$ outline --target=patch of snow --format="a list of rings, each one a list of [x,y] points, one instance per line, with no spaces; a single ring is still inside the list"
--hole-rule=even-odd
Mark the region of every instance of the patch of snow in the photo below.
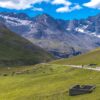
[[[65,30],[70,31],[71,31],[71,28],[68,28]]]
[[[22,20],[17,18],[6,16],[4,16],[0,15],[0,17],[4,18],[5,20],[6,18],[6,22],[8,22],[12,24],[18,24],[25,25],[33,23],[31,22],[33,21],[26,20]]]
[[[90,34],[95,36],[99,38],[100,38],[100,35],[98,35],[94,32],[92,33],[90,33]]]
[[[78,32],[84,33],[85,32],[83,28],[76,28],[75,30]]]

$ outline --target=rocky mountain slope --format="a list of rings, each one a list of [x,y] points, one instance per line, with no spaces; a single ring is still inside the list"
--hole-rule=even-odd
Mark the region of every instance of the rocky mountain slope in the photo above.
[[[31,43],[27,40],[23,38],[17,34],[16,34],[12,32],[8,29],[7,28],[1,21],[0,24],[0,66],[12,66],[23,65],[27,65],[39,63],[48,61],[53,59],[53,56],[45,51],[39,47],[38,47]]]
[[[25,14],[19,13],[21,14],[11,13],[0,13],[0,19],[4,21],[7,27],[11,30],[31,41],[33,43],[43,48],[48,51],[53,53],[55,56],[60,57],[68,57],[74,55],[75,55],[86,52],[92,49],[96,48],[100,46],[100,25],[99,26],[100,18],[100,14],[96,16],[81,20],[74,20],[68,21],[55,19],[50,16],[46,14],[41,15],[31,18]]]

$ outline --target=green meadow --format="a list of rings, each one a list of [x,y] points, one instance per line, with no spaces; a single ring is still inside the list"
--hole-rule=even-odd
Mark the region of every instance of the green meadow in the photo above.
[[[38,64],[40,65],[30,66],[11,68],[1,68],[0,74],[1,72],[0,79],[0,100],[100,100],[100,72],[92,71],[91,70],[79,69],[68,67],[62,65],[50,64],[52,65],[42,64]],[[77,84],[91,84],[96,85],[96,88],[94,92],[90,94],[86,94],[77,96],[74,96],[70,97],[68,92],[69,88]],[[12,72],[24,71],[28,69],[28,73],[16,74],[12,75]],[[4,74],[5,73],[8,75],[4,76]]]

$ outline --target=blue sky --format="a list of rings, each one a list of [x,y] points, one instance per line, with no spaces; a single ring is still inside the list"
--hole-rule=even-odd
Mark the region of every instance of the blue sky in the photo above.
[[[55,18],[68,20],[66,19],[78,19],[87,18],[88,16],[92,16],[97,14],[100,13],[100,0],[0,0],[0,11],[3,12],[1,11],[8,12],[15,12],[19,13],[22,12],[26,13],[30,16],[37,16],[35,15],[46,13],[54,17]]]

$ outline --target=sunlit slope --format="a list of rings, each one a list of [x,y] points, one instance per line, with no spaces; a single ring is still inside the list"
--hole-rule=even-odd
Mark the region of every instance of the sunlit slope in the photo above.
[[[79,65],[86,64],[84,65],[91,64],[95,64],[100,65],[100,48],[97,49],[83,55],[81,55],[67,59],[63,59],[55,61],[52,63],[61,64],[68,64]]]

